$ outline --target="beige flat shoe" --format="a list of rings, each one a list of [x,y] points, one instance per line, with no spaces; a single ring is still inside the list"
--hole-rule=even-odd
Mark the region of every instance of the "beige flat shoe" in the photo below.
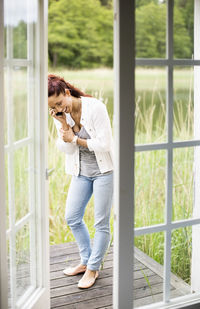
[[[99,271],[96,271],[95,277],[88,280],[87,280],[83,278],[82,279],[78,281],[78,288],[85,289],[91,287],[93,284],[94,286],[94,284],[96,280],[99,276]]]
[[[63,272],[65,275],[72,276],[82,273],[86,273],[85,272],[87,268],[87,265],[85,265],[85,269],[83,269],[83,266],[82,268],[80,264],[74,267],[69,267],[63,270]]]

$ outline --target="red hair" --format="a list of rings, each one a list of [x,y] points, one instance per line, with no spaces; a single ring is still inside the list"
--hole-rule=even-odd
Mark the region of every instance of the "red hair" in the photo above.
[[[70,92],[72,96],[79,98],[82,96],[87,97],[91,97],[91,95],[86,94],[79,89],[74,87],[74,86],[64,80],[65,79],[53,74],[49,74],[48,77],[48,97],[55,95],[58,96],[62,93],[63,94],[65,94],[65,89],[68,89]]]

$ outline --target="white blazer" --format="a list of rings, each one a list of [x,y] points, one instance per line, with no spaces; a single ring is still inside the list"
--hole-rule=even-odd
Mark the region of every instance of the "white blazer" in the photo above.
[[[101,174],[102,173],[113,170],[113,143],[112,130],[107,110],[105,104],[95,98],[91,97],[81,97],[82,105],[82,111],[80,123],[84,126],[86,130],[91,137],[91,139],[87,139],[87,144],[90,151],[94,151]],[[56,145],[60,151],[65,153],[65,172],[68,174],[78,176],[79,172],[79,146],[68,142],[64,142],[61,137],[60,131],[59,131],[62,125],[57,119],[53,118],[57,129],[58,137],[56,143]],[[76,124],[68,112],[66,114],[66,119],[68,124],[72,127]]]

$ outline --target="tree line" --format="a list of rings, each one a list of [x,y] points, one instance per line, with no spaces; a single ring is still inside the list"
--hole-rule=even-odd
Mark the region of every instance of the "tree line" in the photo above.
[[[59,66],[65,66],[69,68],[90,68],[103,66],[112,67],[113,63],[113,5],[111,0],[49,0],[49,24],[48,28],[49,58],[49,64],[54,67]],[[166,51],[166,0],[136,0],[136,57],[165,57]],[[174,58],[191,58],[193,51],[193,1],[181,0],[176,0],[174,10]]]

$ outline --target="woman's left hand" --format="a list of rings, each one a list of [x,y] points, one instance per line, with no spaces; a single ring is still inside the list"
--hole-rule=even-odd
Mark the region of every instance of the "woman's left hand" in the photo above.
[[[74,137],[74,133],[71,127],[70,126],[68,130],[63,130],[62,128],[60,129],[61,135],[62,138],[64,142],[72,142],[72,141]]]

